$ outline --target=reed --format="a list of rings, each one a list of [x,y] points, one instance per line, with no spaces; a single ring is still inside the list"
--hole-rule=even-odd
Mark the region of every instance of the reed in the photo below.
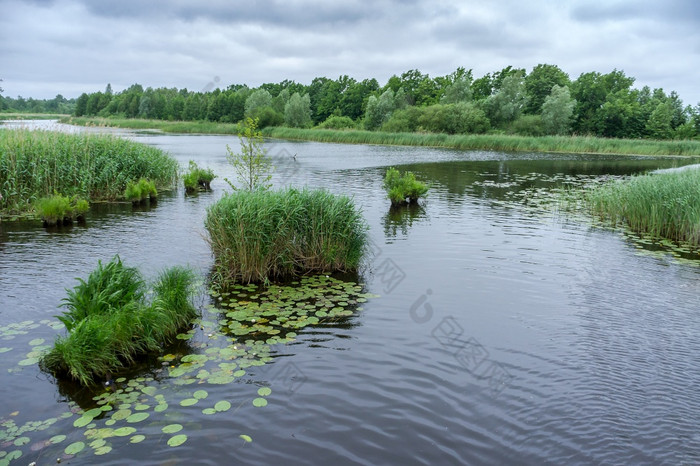
[[[188,170],[182,177],[184,183],[185,189],[187,193],[192,193],[198,190],[211,190],[211,183],[216,177],[212,169],[199,167],[193,160],[190,160]]]
[[[525,136],[493,134],[450,135],[438,133],[395,133],[349,130],[307,129],[274,127],[263,129],[264,136],[283,139],[356,144],[369,144],[411,146],[440,147],[464,150],[484,150],[514,152],[536,152],[633,155],[676,155],[693,156],[700,155],[700,141],[692,140],[675,140],[671,141],[601,138],[586,136]]]
[[[179,331],[196,317],[197,312],[190,300],[195,280],[195,272],[183,267],[173,267],[162,272],[152,287],[153,297],[149,303],[146,299],[148,288],[137,269],[126,266],[116,257],[106,265],[99,264],[86,281],[80,280],[80,284],[70,291],[63,304],[67,309],[59,319],[65,324],[68,334],[57,338],[51,350],[41,358],[41,367],[59,377],[68,377],[88,386],[92,385],[112,374],[122,371],[138,359],[148,354],[161,352],[164,345],[171,341]]]
[[[153,130],[157,130],[169,133],[210,134],[226,134],[237,135],[239,132],[239,125],[234,123],[222,123],[206,121],[174,121],[147,119],[115,118],[87,117],[65,117],[58,120],[62,123],[70,124],[80,126],[95,126],[116,127],[128,129]]]
[[[417,203],[418,199],[426,194],[428,190],[427,185],[417,180],[412,172],[408,171],[402,174],[396,168],[390,167],[386,173],[383,184],[388,197],[391,200],[392,206],[398,206],[410,203]]]
[[[158,189],[172,189],[177,178],[178,164],[174,158],[158,149],[111,135],[86,133],[72,134],[48,131],[33,131],[25,129],[0,130],[0,214],[13,215],[29,212],[36,200],[57,193],[71,197],[76,195],[91,202],[116,200],[122,197],[128,183],[147,178],[155,183]]]
[[[79,222],[84,219],[84,215],[89,209],[89,202],[76,196],[71,198],[57,194],[50,196],[36,200],[34,208],[36,213],[42,220],[45,226],[52,226],[60,224],[71,224],[76,218]]]
[[[639,175],[625,180],[609,182],[585,194],[586,201],[591,211],[605,221],[614,224],[624,224],[634,231],[653,236],[696,245],[700,245],[700,169],[688,169],[675,172]]]
[[[358,269],[367,244],[367,226],[360,211],[349,197],[318,190],[288,188],[280,191],[238,191],[227,195],[208,208],[205,224],[215,259],[215,275],[223,285],[237,282],[261,282],[311,272],[349,271]]]

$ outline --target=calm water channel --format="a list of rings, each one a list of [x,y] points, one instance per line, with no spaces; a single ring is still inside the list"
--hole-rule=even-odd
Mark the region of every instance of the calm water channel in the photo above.
[[[232,176],[226,162],[226,143],[238,150],[236,137],[126,133],[128,137],[169,151],[184,167],[190,159],[216,170],[213,192],[186,197],[181,190],[163,195],[156,207],[135,209],[128,205],[94,206],[86,225],[55,231],[42,228],[40,222],[0,223],[0,434],[0,461],[21,454],[16,464],[53,464],[60,457],[71,464],[531,464],[700,464],[700,259],[678,261],[673,254],[544,208],[538,200],[565,183],[578,183],[698,162],[693,160],[526,154],[270,141],[266,144],[277,168],[273,181],[278,185],[313,186],[353,195],[369,224],[374,254],[357,280],[375,295],[346,320],[301,329],[295,342],[270,346],[271,363],[250,367],[231,384],[179,384],[155,363],[132,377],[145,377],[140,409],[151,416],[134,426],[146,438],[112,435],[72,458],[64,457],[68,444],[95,441],[65,413],[95,407],[91,394],[58,384],[31,362],[33,348],[49,344],[60,331],[52,327],[66,288],[116,254],[151,277],[166,265],[189,264],[206,276],[212,264],[203,224],[206,208],[226,191],[225,176]],[[404,165],[432,187],[421,208],[391,211],[381,187],[385,168]],[[199,355],[222,342],[201,324],[188,351]],[[172,448],[162,427],[178,422],[187,441]],[[209,396],[192,407],[178,403],[200,388]],[[267,407],[252,405],[260,387],[270,387]],[[202,411],[223,399],[233,408],[211,415]],[[204,314],[217,316],[209,297],[196,298]],[[110,412],[86,428],[107,429]],[[112,450],[95,457],[103,443]],[[166,399],[168,409],[153,409]]]

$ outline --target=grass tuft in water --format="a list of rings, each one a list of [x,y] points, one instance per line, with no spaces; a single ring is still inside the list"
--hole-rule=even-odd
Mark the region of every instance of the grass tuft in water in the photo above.
[[[57,194],[54,195],[42,198],[37,200],[34,205],[34,209],[36,213],[42,220],[45,226],[51,226],[63,224],[69,224],[76,220],[84,220],[84,215],[89,209],[89,202],[76,196],[71,198]]]
[[[226,195],[207,210],[205,226],[209,234],[209,241],[215,256],[215,272],[222,284],[230,284],[238,281],[247,282],[259,282],[311,272],[350,271],[358,268],[367,245],[367,226],[360,211],[349,197],[318,190],[288,188],[280,191],[239,191]]]
[[[393,206],[403,205],[409,203],[417,203],[418,199],[426,194],[428,190],[427,185],[417,180],[412,172],[408,171],[402,174],[395,168],[392,167],[387,170],[384,180],[384,187]]]
[[[145,178],[141,178],[136,182],[130,182],[128,183],[124,193],[124,198],[135,204],[144,202],[148,199],[155,200],[157,197],[157,189],[155,183]]]
[[[91,273],[86,282],[79,278],[80,284],[69,292],[63,304],[68,309],[59,318],[66,326],[68,334],[57,338],[52,349],[42,357],[41,366],[58,377],[66,376],[88,386],[107,376],[123,370],[141,356],[160,351],[179,331],[196,317],[197,312],[190,301],[196,276],[192,270],[182,267],[172,267],[162,272],[152,287],[153,297],[149,303],[146,299],[148,288],[138,270],[125,265],[116,257],[105,266],[100,262],[97,269]]]
[[[700,245],[700,169],[688,169],[682,171],[634,176],[628,179],[610,182],[594,189],[586,194],[586,202],[594,214],[613,224],[623,223],[633,231],[657,237]]]
[[[184,185],[187,193],[192,193],[198,190],[211,190],[211,182],[216,176],[211,168],[200,168],[194,161],[190,160],[189,163],[189,169],[183,176]]]

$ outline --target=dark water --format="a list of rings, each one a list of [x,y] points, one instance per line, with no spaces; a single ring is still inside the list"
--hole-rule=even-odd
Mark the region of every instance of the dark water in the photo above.
[[[625,237],[552,212],[539,202],[555,187],[698,162],[689,160],[497,153],[270,141],[268,147],[277,167],[274,180],[277,185],[311,185],[353,195],[370,225],[374,256],[359,278],[369,292],[379,294],[342,325],[308,327],[300,332],[296,342],[272,347],[273,363],[252,368],[232,385],[178,386],[165,376],[150,383],[175,401],[200,387],[214,400],[228,399],[235,408],[211,417],[201,413],[202,406],[182,407],[176,401],[164,413],[152,413],[144,442],[132,445],[127,438],[109,438],[112,452],[97,458],[89,448],[69,461],[73,464],[234,464],[700,464],[700,312],[700,272],[695,261],[679,261],[669,252],[650,253]],[[212,262],[202,225],[206,207],[226,189],[226,143],[237,149],[236,137],[131,134],[135,139],[166,149],[185,166],[190,158],[218,173],[212,192],[186,198],[181,191],[163,196],[156,207],[134,211],[129,205],[95,207],[86,226],[49,232],[36,223],[0,223],[0,327],[16,324],[29,333],[0,337],[0,347],[8,348],[0,361],[0,424],[12,418],[18,425],[62,415],[87,394],[60,388],[35,365],[19,366],[37,337],[51,342],[58,331],[49,327],[68,286],[116,253],[150,277],[167,265],[188,264],[207,274]],[[72,418],[25,434],[30,440],[22,446],[0,442],[0,451],[22,451],[18,464],[55,462],[69,442],[85,439]],[[391,211],[380,187],[384,168],[404,164],[432,186],[427,200],[418,208]],[[159,427],[172,421],[183,424],[189,440],[178,448],[169,447]],[[258,409],[250,403],[260,385],[272,387],[267,406]],[[40,442],[58,433],[69,436],[62,444],[46,446]],[[238,435],[247,434],[254,440],[247,444]]]

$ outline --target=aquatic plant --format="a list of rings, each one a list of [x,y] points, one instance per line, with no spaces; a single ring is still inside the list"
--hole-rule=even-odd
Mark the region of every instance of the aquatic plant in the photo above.
[[[384,180],[384,188],[393,206],[403,205],[409,203],[416,203],[420,197],[422,197],[428,192],[428,186],[421,182],[416,180],[415,176],[412,172],[408,171],[402,174],[396,169],[392,167],[387,170]]]
[[[174,158],[158,149],[111,135],[88,133],[67,134],[58,132],[22,129],[0,130],[0,184],[2,191],[0,202],[0,214],[13,215],[31,212],[37,199],[57,193],[71,197],[75,195],[90,202],[115,200],[123,197],[127,184],[145,178],[152,180],[158,189],[171,189],[177,177],[178,165]]]
[[[314,271],[355,270],[359,265],[367,244],[367,226],[360,211],[349,197],[318,190],[288,188],[278,191],[238,191],[228,194],[208,208],[205,224],[215,259],[216,276],[224,283],[262,281]]]
[[[149,199],[153,201],[157,198],[157,189],[154,182],[144,178],[142,178],[137,181],[128,183],[124,193],[124,198],[135,204],[142,203]]]
[[[45,226],[52,226],[62,224],[69,224],[76,220],[80,221],[84,220],[84,215],[89,209],[89,202],[76,196],[71,198],[57,194],[54,195],[38,199],[34,204],[35,213],[41,218]]]
[[[211,168],[200,168],[193,160],[189,160],[189,170],[182,176],[186,192],[188,193],[192,193],[200,189],[203,190],[211,190],[211,181],[216,178],[216,176]]]
[[[674,172],[639,175],[620,181],[613,181],[588,191],[585,197],[589,207],[594,214],[613,224],[623,223],[633,231],[667,239],[686,242],[696,245],[700,244],[700,169],[688,169]]]
[[[194,271],[183,267],[173,267],[162,272],[152,287],[153,297],[149,303],[146,299],[147,288],[138,270],[125,265],[116,257],[104,267],[100,261],[97,269],[70,292],[64,302],[67,309],[59,319],[66,327],[68,335],[58,337],[50,351],[42,356],[40,363],[43,368],[59,377],[66,376],[84,385],[91,385],[111,374],[123,370],[141,356],[162,350],[164,344],[174,338],[178,331],[198,315],[190,300],[195,279]]]

